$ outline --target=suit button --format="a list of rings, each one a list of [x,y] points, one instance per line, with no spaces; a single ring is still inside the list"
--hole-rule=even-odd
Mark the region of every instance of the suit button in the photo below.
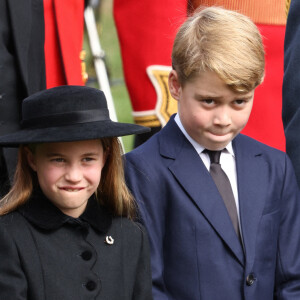
[[[247,286],[249,286],[253,285],[256,279],[253,273],[251,273],[247,276],[246,281]]]
[[[86,288],[90,291],[92,291],[96,289],[96,283],[93,281],[88,281],[86,284]]]
[[[81,257],[84,258],[82,259],[87,261],[90,260],[92,257],[92,252],[87,250],[83,252],[82,251]]]

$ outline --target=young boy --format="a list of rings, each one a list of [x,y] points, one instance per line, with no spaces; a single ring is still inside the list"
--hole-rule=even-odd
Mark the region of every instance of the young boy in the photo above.
[[[256,26],[247,17],[235,12],[211,6],[198,12],[182,25],[176,36],[172,54],[173,68],[169,76],[169,91],[178,102],[178,112],[161,131],[140,147],[126,155],[126,172],[127,182],[138,202],[142,219],[149,232],[152,255],[152,270],[154,299],[203,300],[249,300],[300,299],[300,210],[299,193],[293,169],[287,155],[239,133],[246,124],[251,112],[255,88],[262,82],[264,75],[264,52],[261,36]],[[214,159],[213,155],[220,155],[219,161]]]

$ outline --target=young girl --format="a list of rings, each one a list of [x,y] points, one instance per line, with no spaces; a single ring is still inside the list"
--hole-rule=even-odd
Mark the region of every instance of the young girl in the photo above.
[[[19,157],[13,185],[10,191],[1,201],[0,215],[0,299],[10,300],[23,299],[37,300],[116,299],[152,299],[148,243],[145,229],[139,224],[132,221],[135,214],[135,203],[124,182],[121,151],[117,136],[142,133],[148,130],[138,125],[112,122],[109,117],[105,96],[101,91],[92,88],[75,86],[61,86],[37,93],[25,99],[22,106],[22,129],[15,133],[0,137],[0,146],[19,147]]]

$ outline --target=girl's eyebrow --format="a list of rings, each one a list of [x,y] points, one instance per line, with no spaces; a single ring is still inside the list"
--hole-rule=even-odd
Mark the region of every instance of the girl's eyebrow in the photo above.
[[[47,153],[46,156],[49,157],[59,156],[63,156],[63,154],[59,153]]]
[[[54,153],[49,152],[51,153],[47,153],[46,156],[51,158],[52,157],[61,156],[59,157],[64,157],[65,155],[61,153],[53,152]],[[80,156],[97,156],[100,154],[96,152],[86,152],[88,153],[84,153]]]
[[[90,152],[82,154],[82,156],[97,156],[100,154],[96,152]]]

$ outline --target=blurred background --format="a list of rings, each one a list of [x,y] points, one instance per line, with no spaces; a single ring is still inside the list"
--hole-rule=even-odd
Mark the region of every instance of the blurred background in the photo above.
[[[281,116],[281,92],[282,88],[284,36],[287,12],[286,0],[259,1],[249,0],[178,0],[175,5],[173,0],[143,0],[137,4],[135,0],[89,0],[89,3],[97,3],[94,9],[98,33],[101,45],[105,53],[105,62],[118,121],[138,124],[151,127],[153,133],[165,125],[171,115],[176,112],[177,105],[173,105],[171,97],[167,88],[167,77],[171,64],[171,54],[172,44],[178,27],[194,9],[199,6],[222,5],[226,8],[239,11],[247,15],[256,23],[264,38],[264,44],[266,51],[266,74],[263,84],[256,89],[255,101],[250,119],[243,133],[278,149],[285,151],[285,140]],[[89,78],[87,85],[97,87],[97,80],[90,51],[88,37],[85,32],[84,48],[87,52],[86,65]],[[125,152],[129,151],[138,144],[132,136],[122,138]],[[115,23],[116,21],[121,42],[120,48]],[[115,22],[113,17],[113,6],[115,2]],[[125,71],[127,86],[125,86],[123,69]],[[121,51],[124,59],[122,68]],[[130,102],[127,87],[131,96]]]
[[[119,122],[134,123],[132,115],[132,109],[127,90],[124,81],[121,56],[120,51],[116,29],[114,22],[112,13],[113,1],[111,0],[100,0],[94,10],[101,46],[105,53],[105,62],[107,70],[113,99],[117,116]],[[89,77],[86,85],[99,88],[97,80],[87,34],[85,27],[84,42],[84,49],[86,52],[86,57],[85,59],[87,71]],[[126,136],[122,138],[124,146],[125,152],[132,150],[133,146],[133,136]]]

